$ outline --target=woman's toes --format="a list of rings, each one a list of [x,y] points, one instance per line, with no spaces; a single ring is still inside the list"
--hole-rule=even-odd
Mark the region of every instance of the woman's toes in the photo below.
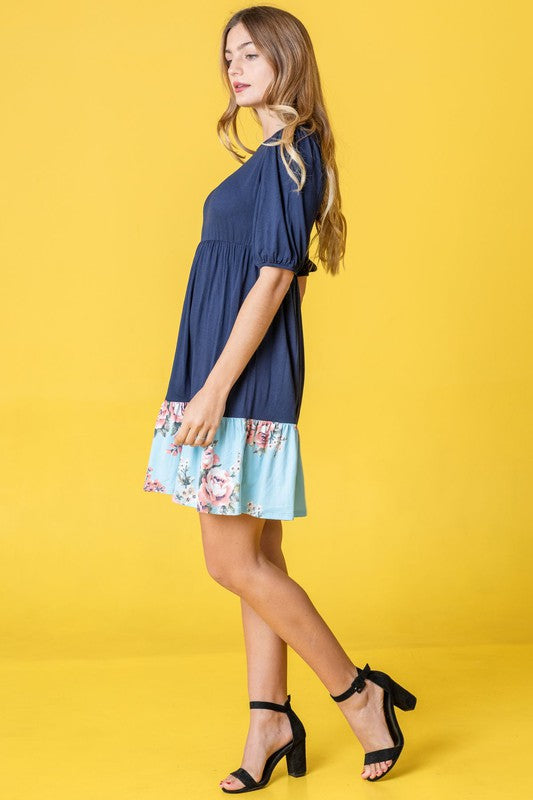
[[[235,777],[236,776],[231,776],[227,778],[220,782],[220,785],[224,785],[226,789],[227,788],[228,788],[232,790],[239,788],[240,788]]]
[[[364,766],[360,776],[364,779],[372,778],[373,779],[379,777],[389,769],[392,760],[389,760],[385,762],[375,762]]]

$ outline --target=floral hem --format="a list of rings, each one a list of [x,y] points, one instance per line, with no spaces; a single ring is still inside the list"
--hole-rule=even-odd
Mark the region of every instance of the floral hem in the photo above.
[[[295,423],[232,417],[222,417],[212,443],[205,447],[174,444],[174,438],[179,429],[188,402],[164,400],[158,413],[143,490],[149,492],[158,492],[172,495],[173,501],[205,513],[232,515],[246,513],[257,517],[287,520],[307,515],[298,427]]]

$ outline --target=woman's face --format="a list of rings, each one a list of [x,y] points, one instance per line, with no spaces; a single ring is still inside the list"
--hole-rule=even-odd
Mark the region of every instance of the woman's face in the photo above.
[[[236,102],[240,107],[261,106],[265,92],[274,78],[274,72],[264,56],[259,51],[252,42],[249,33],[242,23],[238,23],[227,33],[225,54],[228,71],[228,77],[231,83]],[[246,84],[246,87],[234,86],[239,83]]]

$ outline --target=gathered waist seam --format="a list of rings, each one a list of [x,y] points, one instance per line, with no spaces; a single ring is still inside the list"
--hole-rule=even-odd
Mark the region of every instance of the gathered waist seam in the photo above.
[[[201,239],[199,244],[213,242],[217,242],[231,244],[238,245],[246,247],[251,247],[252,242],[243,242],[231,240],[217,239]]]

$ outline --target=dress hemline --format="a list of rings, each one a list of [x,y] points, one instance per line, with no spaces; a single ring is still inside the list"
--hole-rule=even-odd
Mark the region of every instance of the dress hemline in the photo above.
[[[178,504],[196,509],[200,513],[235,516],[245,513],[251,516],[269,519],[289,520],[307,515],[299,432],[296,424],[237,417],[222,417],[211,444],[206,446],[178,445],[174,442],[188,401],[169,401],[164,399],[157,417],[143,489],[148,492],[168,494]]]

